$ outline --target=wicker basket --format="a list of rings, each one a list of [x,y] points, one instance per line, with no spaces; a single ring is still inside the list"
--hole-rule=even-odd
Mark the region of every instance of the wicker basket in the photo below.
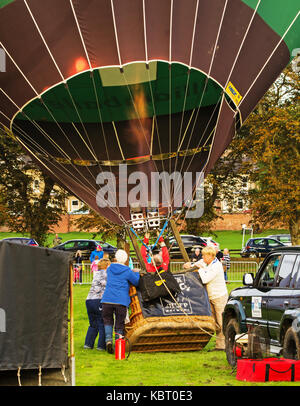
[[[135,287],[131,286],[130,291],[131,302],[130,306],[131,312],[130,319],[130,323],[126,324],[126,337],[130,340],[131,351],[140,352],[155,352],[160,351],[167,352],[200,350],[206,346],[215,330],[215,323],[212,316],[188,316],[184,315],[180,316],[152,317],[144,318],[137,293]]]

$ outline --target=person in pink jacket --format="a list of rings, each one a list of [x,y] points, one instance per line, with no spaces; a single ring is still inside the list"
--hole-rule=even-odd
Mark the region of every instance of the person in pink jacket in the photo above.
[[[91,272],[98,271],[98,264],[100,260],[98,256],[96,255],[94,260],[91,264]]]

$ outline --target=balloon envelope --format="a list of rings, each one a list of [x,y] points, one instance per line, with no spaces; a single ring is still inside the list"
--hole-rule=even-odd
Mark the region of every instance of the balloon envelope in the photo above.
[[[300,35],[299,4],[297,0],[170,0],[43,0],[0,0],[0,46],[5,52],[5,72],[0,73],[0,122],[11,130],[30,155],[48,174],[95,210],[117,223],[130,218],[127,196],[135,194],[137,174],[145,174],[139,180],[151,201],[151,175],[155,173],[185,173],[208,172],[229,144],[236,130],[245,120],[280,73],[290,61]],[[109,195],[109,207],[100,207],[98,198],[103,174],[111,173],[117,187]],[[168,202],[173,208],[177,187]],[[126,180],[120,172],[120,165],[126,166]],[[157,203],[162,204],[161,192]],[[137,200],[141,193],[141,187],[136,195]],[[114,182],[107,187],[113,190]]]

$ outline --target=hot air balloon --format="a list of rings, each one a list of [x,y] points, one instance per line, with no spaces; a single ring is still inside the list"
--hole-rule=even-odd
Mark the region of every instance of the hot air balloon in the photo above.
[[[300,25],[298,0],[129,0],[0,0],[0,47],[5,53],[5,72],[0,72],[0,121],[7,131],[14,135],[31,157],[53,178],[93,209],[119,225],[131,218],[127,196],[134,193],[136,173],[142,173],[141,186],[149,189],[151,173],[208,173],[230,142],[237,128],[241,126],[261,98],[291,59],[293,51],[299,44]],[[114,190],[107,186],[108,206],[99,204],[99,187],[109,181],[110,173]],[[168,204],[171,211],[174,207],[175,188]]]
[[[130,202],[136,203],[140,195],[155,202],[157,208],[166,210],[172,224],[172,211],[182,203],[182,196],[175,202],[187,174],[192,174],[192,182],[187,187],[187,196],[194,196],[198,186],[197,173],[207,174],[229,144],[236,131],[243,123],[265,93],[289,62],[299,44],[300,31],[299,0],[42,0],[0,0],[0,121],[8,134],[13,135],[37,164],[54,179],[94,210],[115,223],[127,225],[131,218]],[[198,308],[189,320],[180,305],[156,309],[155,318],[132,291],[132,309],[129,335],[134,350],[155,351],[195,350],[203,348],[214,333],[214,323],[205,289],[193,272],[179,276],[181,285],[187,285],[189,277]],[[171,192],[164,203],[164,191],[160,190],[153,200],[152,181],[155,174],[168,174],[172,183]],[[182,298],[182,305],[190,306],[193,301]],[[171,317],[165,322],[165,309]],[[171,185],[166,180],[164,188]]]

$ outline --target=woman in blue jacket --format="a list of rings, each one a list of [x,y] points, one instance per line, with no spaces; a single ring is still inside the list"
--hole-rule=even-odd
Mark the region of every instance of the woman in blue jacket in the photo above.
[[[138,286],[140,275],[138,270],[132,270],[127,266],[125,264],[128,258],[127,253],[123,250],[118,250],[115,255],[117,262],[110,265],[107,269],[107,284],[102,299],[102,313],[104,322],[105,334],[106,348],[109,353],[113,353],[113,349],[112,340],[114,320],[113,315],[115,315],[115,329],[116,339],[124,335],[124,325],[127,309],[130,303],[129,289],[131,284]]]

